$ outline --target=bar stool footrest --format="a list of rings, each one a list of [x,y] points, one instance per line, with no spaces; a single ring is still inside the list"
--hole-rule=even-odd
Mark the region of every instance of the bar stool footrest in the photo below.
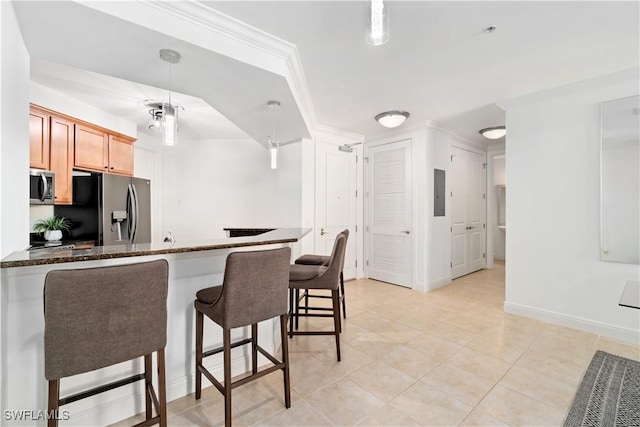
[[[145,374],[141,373],[142,374],[137,374],[130,377],[119,380],[103,385],[69,396],[62,398],[58,399],[58,405],[60,406],[80,400],[89,397],[126,385],[139,381],[145,378]]]
[[[247,338],[231,344],[230,348],[234,348],[251,343],[253,341],[249,338]],[[220,347],[215,349],[214,349],[204,352],[203,353],[203,358],[206,357],[222,352],[224,349],[224,347]]]

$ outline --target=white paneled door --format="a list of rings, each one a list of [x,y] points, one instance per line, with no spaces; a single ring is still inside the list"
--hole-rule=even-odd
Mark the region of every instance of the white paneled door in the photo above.
[[[356,227],[357,215],[356,191],[357,187],[356,150],[351,153],[340,151],[336,145],[317,142],[316,147],[316,217],[315,232],[317,233],[315,241],[315,254],[330,255],[337,234],[345,229],[349,229],[350,233],[345,257],[344,274],[345,279],[351,279],[356,277],[357,241]]]
[[[451,161],[452,190],[451,194],[452,218],[452,278],[456,278],[481,269],[485,267],[486,213],[486,201],[485,188],[486,184],[485,161],[484,155],[453,147]]]
[[[412,256],[411,245],[412,240],[411,231],[411,139],[377,146],[368,149],[367,162],[368,185],[367,194],[368,211],[367,244],[368,254],[367,267],[368,277],[402,286],[411,287],[411,260]]]

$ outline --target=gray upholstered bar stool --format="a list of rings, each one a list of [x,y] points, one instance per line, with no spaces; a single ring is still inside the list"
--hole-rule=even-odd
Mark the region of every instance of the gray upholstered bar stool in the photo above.
[[[289,294],[290,316],[289,335],[334,335],[336,341],[337,361],[341,360],[339,339],[341,327],[339,293],[339,277],[344,261],[346,245],[346,235],[339,233],[336,238],[327,266],[293,264],[289,276]],[[332,305],[332,314],[321,314],[310,312],[301,313],[299,303],[300,298],[299,294],[300,290],[306,291],[312,289],[325,289],[331,291]],[[297,321],[299,317],[334,317],[334,331],[297,331]],[[315,307],[306,307],[310,310],[319,310]],[[296,321],[296,330],[294,330],[294,317]]]
[[[309,254],[305,254],[295,259],[295,264],[308,265],[324,266],[328,265],[331,256]],[[342,306],[342,313],[344,318],[346,319],[346,300],[344,284],[344,276],[343,272],[344,268],[344,258],[340,270],[340,298]],[[304,292],[305,302],[305,306],[299,308],[308,308],[309,304],[309,297],[322,298],[331,298],[331,296],[310,294],[308,290]],[[349,230],[347,228],[340,233],[344,235],[346,240],[345,245],[349,235]]]
[[[281,249],[230,253],[227,258],[222,286],[210,287],[197,292],[194,304],[196,312],[196,349],[195,364],[196,386],[195,397],[200,400],[203,374],[223,394],[225,402],[225,426],[231,426],[232,417],[231,394],[232,389],[278,370],[282,370],[284,379],[285,408],[291,407],[287,334],[287,293],[289,276],[290,248],[286,247]],[[258,345],[258,322],[270,319],[279,316],[282,345],[282,362],[278,360]],[[233,382],[231,380],[231,349],[245,344],[251,344],[252,362],[252,375]],[[223,347],[203,352],[203,324],[205,315],[223,328]],[[224,380],[223,385],[204,367],[202,358],[223,352]],[[242,327],[251,325],[251,337],[231,344],[230,330],[234,328]],[[258,351],[274,365],[258,372],[257,357]]]
[[[159,424],[164,427],[167,423],[165,366],[164,349],[166,345],[168,265],[164,259],[150,262],[108,267],[52,271],[47,274],[44,287],[45,349],[45,376],[49,383],[48,410],[57,412],[60,406],[141,380],[145,382],[145,401],[146,419],[137,426]],[[134,359],[144,356],[144,373],[139,374],[62,398],[59,395],[61,379]],[[159,400],[152,385],[152,353],[157,352],[158,386]],[[57,419],[49,419],[48,427],[58,426]],[[155,407],[156,417],[152,416],[152,402]]]

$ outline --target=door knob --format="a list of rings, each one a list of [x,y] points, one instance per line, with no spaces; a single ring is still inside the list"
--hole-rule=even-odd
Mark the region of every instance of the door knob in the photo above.
[[[326,231],[325,233],[324,228],[321,228],[320,234],[321,236],[327,234],[329,233],[327,232]]]

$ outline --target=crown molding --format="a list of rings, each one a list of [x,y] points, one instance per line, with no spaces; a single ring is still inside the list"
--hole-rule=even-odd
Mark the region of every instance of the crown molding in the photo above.
[[[461,142],[466,146],[469,146],[483,151],[483,152],[487,151],[487,145],[478,142],[461,136],[447,128],[444,127],[440,124],[434,121],[428,120],[426,124],[428,128],[437,130],[447,134],[455,138]]]
[[[302,117],[309,130],[315,128],[316,120],[311,97],[297,49],[295,45],[236,19],[198,1],[164,2],[140,0],[144,4],[200,26],[216,33],[221,36],[280,59],[284,64],[279,74],[285,78],[291,89]]]
[[[332,143],[337,141],[338,145],[346,143],[353,143],[364,142],[364,136],[356,133],[341,130],[327,126],[323,125],[316,125],[314,134],[313,132],[314,139],[330,139]]]
[[[316,116],[296,46],[288,42],[216,10],[210,6],[196,0],[170,1],[140,0],[133,2],[97,2],[87,0],[77,2],[88,7],[152,29],[164,28],[163,32],[217,53],[275,74],[285,78],[309,134],[315,128]],[[188,25],[179,29],[168,21],[176,19]]]

